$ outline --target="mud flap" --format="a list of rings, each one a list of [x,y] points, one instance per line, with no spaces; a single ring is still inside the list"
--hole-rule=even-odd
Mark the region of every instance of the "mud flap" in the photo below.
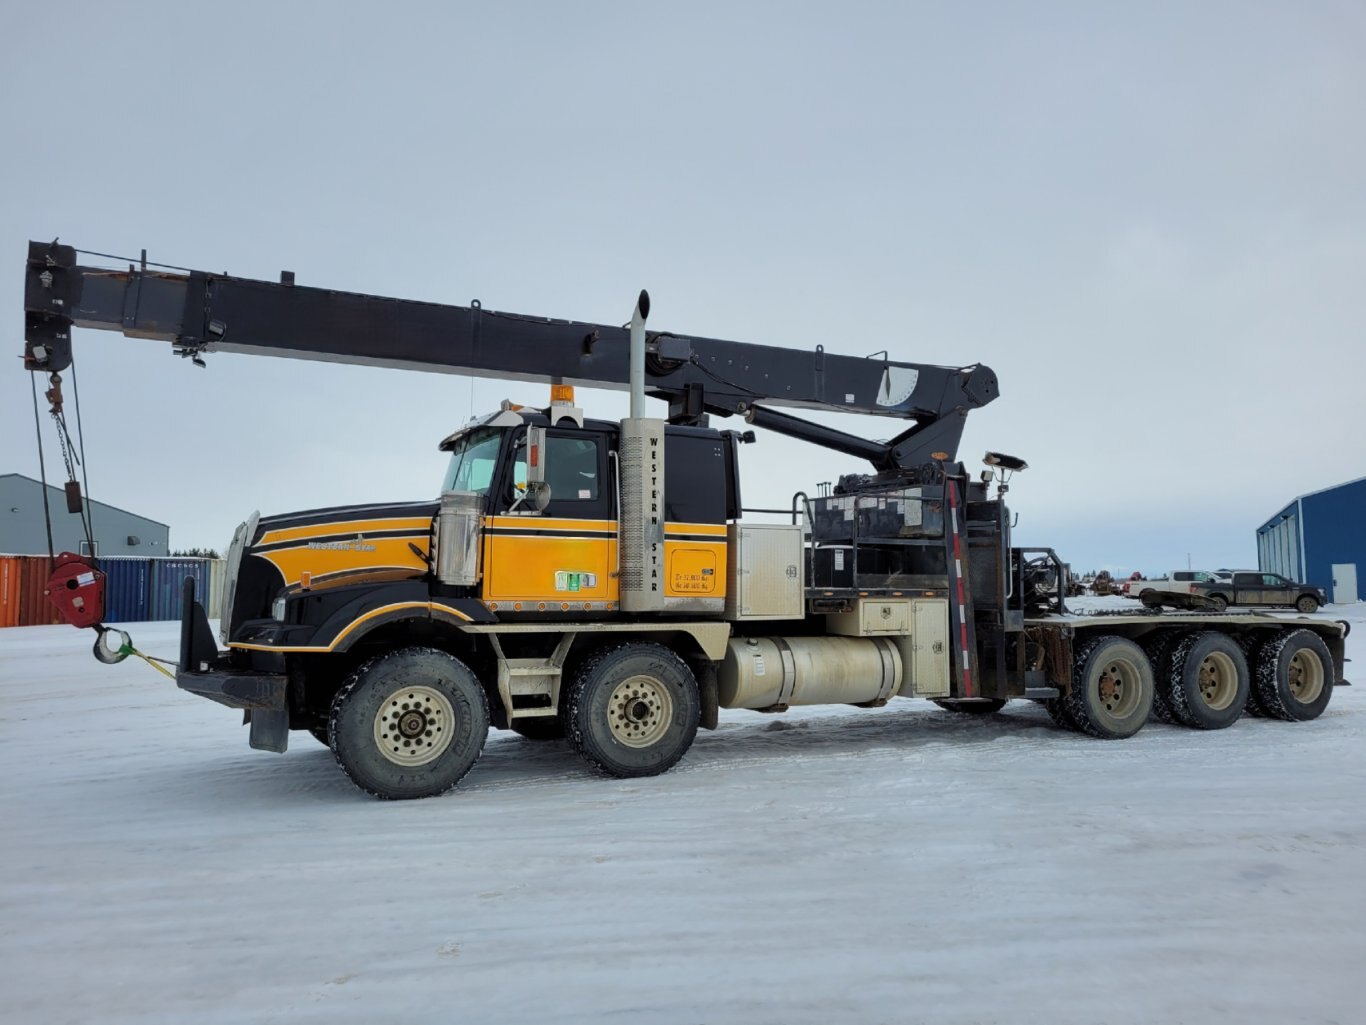
[[[700,667],[700,672],[695,673],[699,687],[700,711],[699,727],[708,730],[717,730],[719,722],[719,699],[718,676],[716,664],[708,661]]]
[[[288,746],[289,724],[289,712],[285,710],[270,710],[257,708],[249,710],[249,723],[250,727],[249,744],[252,749],[270,751],[276,753],[285,753]]]

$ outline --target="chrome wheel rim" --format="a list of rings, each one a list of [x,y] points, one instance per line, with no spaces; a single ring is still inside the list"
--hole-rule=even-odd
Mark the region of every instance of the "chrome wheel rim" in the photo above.
[[[673,719],[674,705],[670,691],[658,680],[649,676],[637,675],[623,680],[613,689],[608,701],[609,724],[613,737],[625,746],[638,749],[652,746],[665,735]]]
[[[403,767],[414,767],[424,765],[438,758],[450,745],[454,734],[455,716],[453,706],[444,694],[434,688],[418,685],[396,690],[386,697],[374,717],[374,739],[379,750],[388,761]]]
[[[1310,650],[1299,650],[1291,659],[1288,667],[1287,680],[1289,693],[1298,701],[1307,704],[1311,703],[1319,697],[1323,689],[1325,676],[1322,661]]]
[[[1197,682],[1201,699],[1210,710],[1221,711],[1228,708],[1235,699],[1238,689],[1238,677],[1236,664],[1225,652],[1212,652],[1203,659],[1199,665]]]

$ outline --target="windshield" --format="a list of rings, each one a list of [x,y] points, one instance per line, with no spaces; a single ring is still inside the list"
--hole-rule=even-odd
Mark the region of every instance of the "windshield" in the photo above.
[[[452,451],[442,486],[442,491],[464,491],[485,494],[489,489],[502,440],[503,431],[499,429],[474,431],[460,440]]]

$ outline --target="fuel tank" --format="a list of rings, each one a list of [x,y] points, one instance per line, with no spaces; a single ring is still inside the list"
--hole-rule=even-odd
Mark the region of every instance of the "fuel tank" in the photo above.
[[[902,685],[903,663],[894,639],[883,637],[824,637],[755,637],[731,639],[718,676],[719,700],[721,707],[759,709],[772,707],[817,704],[859,704],[887,699]]]

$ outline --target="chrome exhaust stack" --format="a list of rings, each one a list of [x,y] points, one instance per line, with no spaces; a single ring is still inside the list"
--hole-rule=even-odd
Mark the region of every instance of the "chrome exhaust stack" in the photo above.
[[[620,507],[618,511],[619,593],[622,610],[630,613],[662,611],[665,607],[664,572],[664,419],[644,417],[645,383],[645,323],[651,306],[647,291],[641,290],[630,323],[630,416],[622,421],[619,441]]]

